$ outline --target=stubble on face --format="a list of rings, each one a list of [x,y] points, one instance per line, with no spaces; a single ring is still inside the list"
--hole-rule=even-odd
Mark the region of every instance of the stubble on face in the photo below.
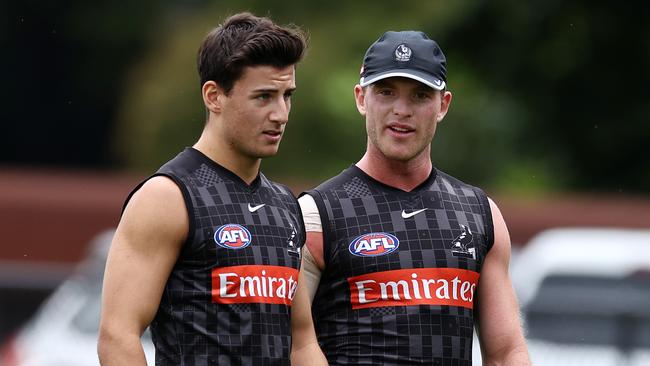
[[[366,125],[368,136],[368,153],[380,155],[385,160],[400,162],[408,162],[419,159],[430,159],[430,145],[435,133],[441,98],[440,93],[414,80],[403,78],[389,78],[371,85],[364,90]]]

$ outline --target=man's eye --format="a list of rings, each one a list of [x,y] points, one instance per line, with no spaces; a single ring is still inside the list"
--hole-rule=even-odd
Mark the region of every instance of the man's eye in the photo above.
[[[260,100],[265,101],[271,98],[271,95],[267,93],[263,93],[265,94],[261,94],[257,96],[256,95],[256,99]]]
[[[288,92],[284,94],[284,99],[288,99],[287,100],[291,98],[293,94],[293,92]]]
[[[423,100],[431,98],[430,97],[429,93],[419,92],[415,94],[415,98],[419,100]]]

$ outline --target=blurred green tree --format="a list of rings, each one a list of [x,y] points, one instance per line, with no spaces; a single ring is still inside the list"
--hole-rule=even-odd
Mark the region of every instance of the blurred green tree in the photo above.
[[[120,108],[115,146],[122,160],[132,168],[152,170],[178,152],[182,147],[192,145],[203,127],[204,115],[195,68],[195,53],[201,38],[225,16],[243,10],[270,16],[280,23],[296,23],[309,31],[312,40],[308,55],[298,69],[298,86],[288,127],[278,156],[264,161],[264,171],[278,181],[299,180],[317,182],[338,172],[359,159],[365,147],[364,124],[354,105],[352,88],[358,81],[358,70],[367,46],[386,30],[422,29],[441,44],[448,58],[448,85],[454,96],[451,111],[440,127],[431,152],[436,166],[474,184],[523,193],[565,190],[620,191],[650,192],[650,171],[643,147],[650,134],[650,126],[646,122],[647,96],[650,27],[646,8],[616,7],[602,0],[585,3],[555,0],[526,2],[510,0],[482,1],[426,2],[398,7],[394,2],[356,2],[298,3],[247,0],[198,6],[192,11],[167,16],[160,27],[152,51],[132,68]]]

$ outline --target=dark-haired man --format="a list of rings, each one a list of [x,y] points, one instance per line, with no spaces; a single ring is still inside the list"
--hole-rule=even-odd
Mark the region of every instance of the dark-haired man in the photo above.
[[[295,291],[304,231],[297,201],[287,187],[270,181],[259,171],[261,159],[276,154],[288,119],[295,82],[295,66],[302,58],[306,45],[305,38],[299,29],[278,26],[268,19],[242,13],[231,17],[207,35],[199,49],[198,66],[203,101],[207,111],[207,119],[203,132],[193,147],[187,148],[134,189],[128,198],[110,250],[105,273],[98,351],[102,365],[146,365],[140,338],[146,327],[150,326],[156,353],[156,365],[265,365],[288,364],[290,349],[290,308]]]
[[[361,160],[300,198],[307,234],[299,287],[293,307],[294,346],[291,357],[295,365],[408,365],[415,364],[471,366],[473,328],[478,327],[484,365],[528,365],[529,361],[518,315],[518,309],[508,273],[510,243],[506,226],[497,206],[480,190],[438,170],[432,164],[430,146],[438,124],[446,115],[453,96],[446,89],[446,59],[437,43],[420,31],[386,32],[367,50],[363,63],[360,82],[354,89],[357,108],[366,121],[367,149]]]

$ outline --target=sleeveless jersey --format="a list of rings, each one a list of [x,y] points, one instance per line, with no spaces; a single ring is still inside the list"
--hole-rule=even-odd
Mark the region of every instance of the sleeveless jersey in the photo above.
[[[323,246],[325,266],[313,303],[312,311],[319,343],[331,365],[342,364],[363,365],[414,364],[471,366],[473,328],[474,324],[473,309],[482,264],[493,242],[492,215],[487,197],[483,191],[462,182],[434,168],[428,179],[410,193],[379,183],[354,165],[309,192],[316,202],[323,226]]]
[[[193,148],[187,148],[153,174],[170,177],[180,188],[189,214],[189,234],[165,286],[158,311],[150,326],[155,349],[156,365],[288,365],[291,345],[290,308],[297,285],[301,246],[304,242],[304,227],[298,203],[288,187],[270,181],[261,173],[249,186],[237,176]]]

